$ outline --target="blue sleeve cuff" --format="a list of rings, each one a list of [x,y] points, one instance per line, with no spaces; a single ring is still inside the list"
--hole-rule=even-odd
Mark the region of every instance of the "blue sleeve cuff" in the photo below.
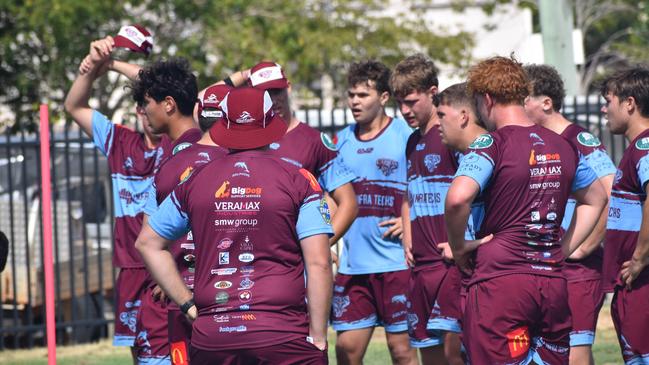
[[[324,198],[311,201],[301,206],[296,226],[296,230],[299,240],[318,234],[326,234],[333,237],[333,231],[330,222],[330,217],[329,208]]]
[[[156,190],[155,183],[154,183],[149,187],[149,192],[147,196],[147,199],[143,208],[143,212],[148,215],[151,216],[156,212],[158,205],[157,206]]]
[[[190,230],[189,220],[187,214],[182,211],[179,203],[177,200],[174,192],[167,197],[161,204],[159,208],[151,215],[148,221],[149,224],[156,233],[162,237],[169,240],[175,240],[181,237]]]
[[[574,192],[590,185],[598,178],[593,170],[587,163],[585,158],[580,153],[579,161],[573,182],[572,187],[572,192]]]
[[[585,157],[586,161],[596,174],[599,179],[605,176],[615,174],[617,170],[614,164],[609,156],[605,151],[601,150],[596,150],[586,156]]]
[[[320,169],[321,173],[318,180],[320,184],[327,192],[331,192],[345,184],[353,181],[357,177],[345,164],[340,156],[338,156],[330,161],[322,167]]]
[[[649,154],[644,156],[638,161],[637,167],[636,167],[641,186],[644,188],[645,184],[649,181]]]
[[[465,156],[461,161],[457,171],[454,177],[465,176],[472,178],[479,184],[481,193],[485,189],[492,175],[494,168],[494,163],[489,156],[483,154],[479,154],[475,152],[471,152]]]
[[[114,124],[103,114],[93,109],[92,118],[92,125],[93,141],[96,147],[106,156],[109,154],[112,146],[115,128]]]

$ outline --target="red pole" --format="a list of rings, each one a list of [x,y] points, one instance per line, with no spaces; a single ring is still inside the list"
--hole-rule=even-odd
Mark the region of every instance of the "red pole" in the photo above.
[[[46,104],[40,105],[40,146],[41,168],[41,190],[43,234],[43,243],[44,257],[43,268],[45,279],[46,330],[47,335],[48,357],[48,365],[56,365],[56,344],[55,325],[54,302],[54,284],[52,228],[51,211],[50,158],[49,112]]]

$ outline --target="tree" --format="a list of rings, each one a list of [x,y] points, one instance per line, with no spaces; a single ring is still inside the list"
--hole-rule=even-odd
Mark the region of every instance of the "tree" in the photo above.
[[[330,75],[336,85],[341,85],[344,68],[352,61],[364,58],[378,58],[390,66],[411,52],[423,51],[439,62],[460,66],[470,53],[473,39],[467,34],[445,35],[425,27],[422,17],[399,23],[400,14],[385,15],[380,11],[390,2],[386,0],[332,1],[300,0],[272,0],[261,2],[246,0],[204,0],[200,1],[166,0],[127,1],[33,0],[29,2],[0,0],[0,81],[5,87],[0,90],[0,103],[9,105],[16,114],[13,128],[34,127],[34,114],[40,101],[49,101],[57,117],[63,117],[60,106],[75,75],[77,66],[86,53],[89,42],[109,34],[114,35],[121,25],[137,22],[150,29],[156,38],[152,59],[180,56],[188,58],[197,72],[200,86],[219,80],[232,71],[249,67],[264,59],[275,60],[283,65],[297,88],[316,98],[320,97],[320,81],[323,75]],[[96,94],[100,109],[110,115],[129,104],[128,95],[123,92],[124,79],[102,78]],[[404,1],[404,11],[417,0]]]

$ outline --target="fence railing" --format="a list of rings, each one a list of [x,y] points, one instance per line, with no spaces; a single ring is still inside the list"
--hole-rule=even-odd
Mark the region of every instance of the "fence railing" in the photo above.
[[[53,200],[52,205],[55,271],[57,342],[62,343],[78,343],[106,337],[113,318],[113,300],[116,271],[112,264],[112,232],[113,212],[110,175],[105,158],[73,123],[52,129],[51,167]],[[42,266],[43,242],[41,231],[40,170],[38,135],[23,133],[12,135],[7,134],[0,136],[0,229],[5,232],[10,241],[10,253],[6,269],[0,276],[0,349],[38,346],[44,344],[44,291]],[[607,129],[601,113],[601,98],[597,96],[567,98],[564,110],[567,117],[585,127],[601,139],[617,164],[627,144],[621,136],[613,136]],[[327,111],[316,109],[299,110],[296,114],[299,119],[332,135],[354,121],[349,109],[341,108]],[[398,112],[392,106],[387,113],[393,117]]]

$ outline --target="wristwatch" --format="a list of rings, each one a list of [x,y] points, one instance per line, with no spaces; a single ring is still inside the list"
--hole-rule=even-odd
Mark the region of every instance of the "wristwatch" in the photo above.
[[[187,301],[180,306],[180,310],[185,314],[187,314],[188,310],[193,306],[195,305],[193,298]]]

